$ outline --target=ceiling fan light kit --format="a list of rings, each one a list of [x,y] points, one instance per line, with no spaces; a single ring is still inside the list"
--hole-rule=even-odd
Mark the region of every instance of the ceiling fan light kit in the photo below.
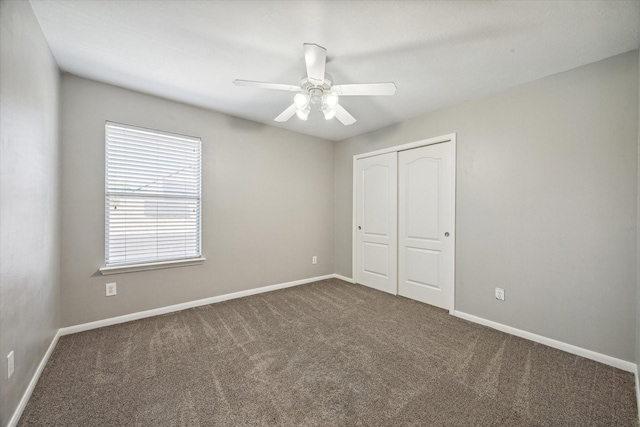
[[[294,102],[299,110],[304,109],[309,105],[310,99],[308,95],[301,93],[299,93],[294,96]]]
[[[323,110],[324,116],[326,120],[330,120],[335,117],[336,113],[336,109],[334,108],[328,108]]]
[[[304,109],[298,109],[296,110],[296,114],[301,120],[306,121],[308,118],[310,111],[310,107],[308,107]]]
[[[302,79],[299,86],[282,84],[243,80],[235,80],[234,84],[241,86],[257,87],[258,88],[297,92],[291,105],[274,120],[278,122],[286,122],[295,114],[302,120],[307,120],[312,106],[323,112],[326,121],[335,117],[344,125],[351,125],[357,120],[345,109],[339,103],[339,96],[346,96],[394,95],[396,89],[395,82],[379,83],[334,85],[330,75],[325,73],[326,61],[326,49],[315,44],[303,44],[307,76]]]

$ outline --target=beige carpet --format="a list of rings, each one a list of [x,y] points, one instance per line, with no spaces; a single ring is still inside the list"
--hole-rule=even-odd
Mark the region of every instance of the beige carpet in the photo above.
[[[637,418],[633,374],[458,319],[430,306],[333,279],[62,337],[58,344],[22,416],[20,426],[359,426],[635,426]]]

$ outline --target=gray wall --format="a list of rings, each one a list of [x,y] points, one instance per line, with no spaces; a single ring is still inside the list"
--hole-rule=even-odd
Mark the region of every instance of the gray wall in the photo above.
[[[636,357],[635,362],[637,366],[640,366],[640,232],[637,235],[637,243],[636,247],[637,253],[637,261],[636,265],[637,271],[637,292],[636,296],[637,300],[636,309],[636,316],[637,320],[636,331]],[[638,160],[639,164],[638,173],[638,191],[637,200],[638,212],[640,213],[640,73],[639,71],[638,82],[639,89],[638,98],[639,105],[638,126]],[[637,400],[640,418],[640,395],[636,395]],[[638,230],[640,230],[640,214],[638,216]],[[640,53],[638,59],[640,69]],[[636,377],[636,383],[638,383],[638,379]],[[640,391],[636,389],[637,394]]]
[[[457,310],[629,361],[635,361],[636,289],[636,233],[638,142],[638,51],[633,51],[511,89],[491,98],[469,102],[412,119],[384,129],[337,143],[335,153],[336,184],[336,273],[351,277],[352,155],[455,132],[458,138],[457,176],[456,297],[455,302]],[[506,288],[506,302],[494,300],[493,288],[497,286]]]
[[[0,6],[0,210],[0,362],[0,425],[6,425],[11,417],[59,327],[59,107],[59,72],[28,2],[24,1],[1,1]],[[6,355],[13,350],[15,355],[15,372],[11,379],[7,379]]]
[[[62,198],[61,323],[63,327],[238,291],[333,273],[334,170],[333,165],[334,143],[189,106],[66,74],[62,77]],[[203,146],[202,223],[203,254],[207,259],[204,265],[104,276],[97,271],[104,263],[104,125],[106,120],[201,137]],[[105,282],[117,282],[118,295],[105,298]],[[318,255],[318,265],[311,265],[312,255]]]

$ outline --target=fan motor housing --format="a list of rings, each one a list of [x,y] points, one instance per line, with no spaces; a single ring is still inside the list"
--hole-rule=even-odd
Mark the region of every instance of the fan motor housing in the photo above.
[[[313,97],[311,90],[318,89],[322,91],[322,93],[329,91],[332,85],[332,79],[329,74],[325,74],[325,78],[322,85],[316,85],[309,81],[307,77],[302,78],[300,84],[302,91]]]

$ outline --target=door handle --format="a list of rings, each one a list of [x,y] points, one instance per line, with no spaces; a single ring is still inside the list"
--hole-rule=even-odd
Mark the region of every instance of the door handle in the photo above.
[[[445,237],[449,237],[450,233],[449,232],[445,232],[444,235]]]
[[[361,230],[361,226],[358,226],[358,230]]]

